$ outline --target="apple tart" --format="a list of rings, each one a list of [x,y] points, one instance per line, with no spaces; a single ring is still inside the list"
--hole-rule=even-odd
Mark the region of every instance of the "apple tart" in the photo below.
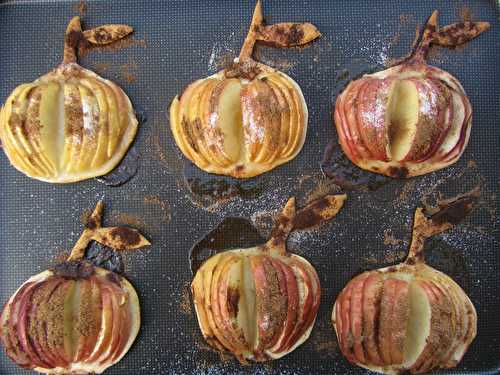
[[[346,195],[329,195],[296,212],[294,197],[288,201],[279,218],[270,238],[266,244],[246,249],[238,249],[221,252],[207,259],[197,271],[191,285],[194,304],[200,328],[205,339],[215,350],[231,352],[240,362],[245,363],[250,360],[261,362],[280,358],[294,350],[308,338],[313,327],[319,307],[321,290],[318,276],[313,266],[303,257],[286,252],[286,240],[290,232],[295,228],[304,228],[304,223],[312,219],[322,221],[328,220],[337,214],[346,199]]]
[[[350,362],[373,371],[386,374],[425,373],[435,369],[455,367],[461,360],[476,335],[477,327],[477,317],[475,308],[469,298],[459,285],[445,274],[425,264],[423,253],[426,238],[449,229],[461,219],[457,212],[467,213],[472,205],[470,198],[462,198],[427,219],[421,208],[417,208],[414,219],[412,238],[408,257],[402,264],[362,273],[350,281],[339,295],[333,307],[332,320],[342,353]]]
[[[437,19],[437,10],[429,19],[412,54],[391,68],[373,74],[369,74],[351,82],[336,100],[334,119],[341,147],[349,159],[360,168],[392,177],[401,178],[426,174],[453,164],[459,159],[468,143],[471,128],[472,110],[469,100],[463,88],[457,79],[447,72],[426,63],[426,57],[431,44],[449,47],[454,47],[467,42],[489,28],[489,22],[461,22],[438,28]]]
[[[290,47],[304,45],[319,37],[320,33],[311,23],[281,23],[268,26],[264,25],[260,0],[259,0],[254,11],[251,26],[239,56],[231,66],[209,77],[198,80],[188,85],[184,91],[174,99],[170,107],[170,125],[174,139],[184,155],[202,170],[212,173],[242,178],[257,176],[291,160],[299,153],[304,143],[307,128],[308,114],[307,108],[301,89],[293,79],[284,73],[256,61],[252,57],[255,43],[259,41],[279,47]]]
[[[105,45],[123,38],[132,32],[132,28],[126,25],[106,25],[89,30],[82,31],[79,17],[74,17],[68,25],[65,37],[63,62],[54,70],[32,82],[20,85],[9,96],[0,112],[0,138],[5,152],[14,167],[31,178],[53,183],[70,183],[106,174],[115,168],[123,158],[135,137],[139,125],[129,99],[122,89],[112,82],[101,77],[77,64],[77,48],[82,46]]]
[[[139,300],[135,289],[124,277],[93,264],[83,259],[88,243],[94,241],[120,251],[137,249],[150,244],[141,234],[134,229],[126,227],[101,227],[103,205],[100,201],[67,260],[51,269],[38,274],[28,279],[7,302],[0,317],[0,338],[8,356],[19,366],[48,374],[71,374],[101,373],[118,362],[127,353],[138,334],[141,322]]]

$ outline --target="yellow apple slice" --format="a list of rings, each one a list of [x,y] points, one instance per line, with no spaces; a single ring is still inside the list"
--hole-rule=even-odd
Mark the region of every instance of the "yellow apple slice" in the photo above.
[[[417,132],[417,123],[419,120],[419,95],[414,83],[409,80],[395,80],[388,100],[386,116],[386,123],[388,124],[389,150],[390,157],[394,160],[400,161],[405,159],[413,146]]]
[[[210,108],[210,112],[207,119],[211,127],[216,128],[222,133],[223,145],[217,144],[218,150],[224,154],[228,160],[233,163],[239,160],[242,147],[242,130],[240,125],[242,121],[242,115],[240,103],[240,94],[242,86],[239,80],[235,79],[227,79],[220,82],[218,87],[213,92],[219,92],[218,98],[210,98],[215,102],[213,108]]]

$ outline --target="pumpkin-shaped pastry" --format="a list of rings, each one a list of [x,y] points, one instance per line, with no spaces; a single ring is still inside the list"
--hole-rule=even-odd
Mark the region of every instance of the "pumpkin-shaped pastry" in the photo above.
[[[376,173],[399,178],[421,175],[443,168],[454,163],[459,159],[467,145],[471,130],[472,108],[466,93],[457,79],[447,72],[426,63],[426,56],[431,44],[452,47],[462,44],[474,38],[489,27],[488,22],[463,22],[437,28],[437,11],[432,14],[422,33],[413,53],[407,58],[388,69],[372,74],[365,75],[359,79],[352,81],[336,100],[334,119],[341,147],[349,159],[360,168]]]
[[[0,112],[0,138],[5,152],[13,166],[30,177],[51,183],[68,183],[103,175],[109,172],[119,164],[133,140],[137,131],[138,125],[130,100],[120,87],[77,64],[76,50],[83,43],[91,46],[111,43],[124,37],[132,32],[132,28],[125,25],[106,25],[82,32],[79,17],[74,17],[68,25],[65,38],[63,62],[54,70],[32,82],[20,85],[9,96]]]
[[[189,85],[182,93],[173,100],[170,109],[170,125],[175,141],[184,155],[201,169],[208,172],[240,178],[252,177],[268,171],[292,159],[300,152],[305,140],[308,118],[307,107],[300,88],[292,78],[282,72],[260,63],[252,59],[254,45],[258,40],[280,47],[289,47],[307,44],[321,35],[312,24],[281,23],[268,26],[264,26],[260,1],[258,1],[253,16],[251,26],[239,56],[231,66],[209,77],[197,80]]]
[[[413,233],[408,257],[404,262],[398,265],[365,272],[352,279],[338,296],[333,309],[332,319],[342,353],[350,362],[373,371],[388,374],[417,373],[425,373],[435,369],[455,367],[460,361],[476,335],[477,325],[477,317],[475,309],[469,298],[459,285],[445,274],[425,264],[423,253],[425,239],[450,228],[471,208],[471,201],[467,198],[462,198],[429,218],[425,217],[420,207],[416,210],[413,228]]]
[[[139,301],[135,289],[124,277],[103,268],[95,266],[83,258],[87,245],[93,240],[117,250],[130,250],[149,245],[148,241],[136,230],[126,227],[101,227],[102,202],[99,202],[83,233],[73,249],[68,260],[30,278],[14,293],[5,306],[0,317],[0,338],[8,356],[19,366],[48,374],[76,374],[101,373],[121,359],[129,350],[139,331],[141,321]]]
[[[251,248],[223,251],[207,259],[197,271],[191,286],[198,322],[202,333],[207,342],[217,350],[230,352],[243,363],[249,360],[262,362],[280,358],[294,350],[307,340],[314,325],[319,306],[321,290],[318,276],[313,266],[303,257],[286,252],[286,240],[291,230],[306,228],[311,221],[318,222],[328,220],[337,214],[346,199],[345,195],[327,196],[296,212],[294,197],[288,201],[267,243]]]

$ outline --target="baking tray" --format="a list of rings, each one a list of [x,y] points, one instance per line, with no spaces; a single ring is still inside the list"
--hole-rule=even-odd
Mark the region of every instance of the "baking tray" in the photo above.
[[[495,1],[292,1],[264,0],[264,13],[269,21],[309,21],[317,25],[324,37],[307,48],[284,50],[260,47],[257,52],[261,60],[282,68],[301,85],[310,113],[308,135],[302,152],[292,161],[256,179],[240,183],[199,172],[178,153],[168,127],[167,108],[173,97],[190,81],[216,72],[219,64],[238,52],[249,25],[255,1],[153,1],[147,0],[75,2],[62,0],[54,1],[5,1],[0,4],[0,97],[3,102],[15,85],[36,79],[61,61],[63,32],[71,16],[80,14],[87,28],[106,23],[126,23],[135,27],[134,42],[121,50],[92,53],[81,59],[81,64],[118,83],[128,93],[143,121],[134,146],[140,156],[138,174],[122,187],[109,187],[95,180],[61,186],[31,180],[10,167],[6,156],[0,152],[0,301],[5,301],[26,278],[54,264],[74,244],[82,229],[80,216],[102,198],[106,203],[105,224],[128,224],[140,229],[154,244],[146,250],[124,255],[125,274],[136,287],[142,302],[142,330],[131,350],[108,374],[220,374],[224,373],[337,374],[361,374],[367,372],[348,363],[340,354],[330,322],[331,307],[338,293],[350,278],[362,271],[401,261],[408,243],[412,215],[416,205],[431,204],[440,196],[449,197],[478,188],[482,191],[478,208],[459,226],[429,242],[428,263],[452,276],[465,289],[478,310],[478,335],[459,367],[446,373],[494,374],[500,372],[500,281],[499,221],[496,212],[500,173],[498,167],[500,134],[498,107],[500,95],[500,41],[499,14]],[[288,248],[307,257],[315,266],[322,282],[322,304],[311,339],[281,360],[266,364],[243,366],[208,349],[201,337],[191,303],[188,287],[191,277],[189,251],[194,244],[226,217],[243,217],[252,221],[264,237],[268,232],[270,219],[292,194],[302,203],[326,192],[336,192],[340,189],[322,174],[320,164],[325,146],[337,137],[331,122],[331,108],[336,96],[349,79],[408,52],[418,24],[438,8],[442,25],[467,17],[491,22],[492,29],[459,50],[434,49],[431,62],[459,77],[474,107],[472,138],[460,162],[441,171],[413,179],[384,181],[350,191],[345,207],[333,221],[317,230],[293,233]],[[0,357],[0,374],[23,374],[27,372],[16,368],[3,353]],[[239,238],[240,242],[253,241],[255,233]],[[350,164],[340,160],[347,170]]]

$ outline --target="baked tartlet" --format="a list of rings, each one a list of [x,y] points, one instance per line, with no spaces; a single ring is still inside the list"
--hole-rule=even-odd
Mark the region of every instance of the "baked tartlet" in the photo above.
[[[304,227],[304,223],[313,220],[319,222],[329,220],[337,214],[346,199],[345,195],[331,195],[324,197],[305,208],[296,212],[294,197],[288,201],[276,223],[269,240],[265,244],[251,248],[223,251],[207,259],[197,271],[191,285],[195,309],[201,331],[206,341],[216,350],[232,353],[240,362],[245,363],[250,360],[261,362],[280,358],[294,350],[307,340],[314,325],[319,306],[321,290],[319,279],[314,267],[303,257],[286,252],[286,240],[292,229]]]
[[[119,86],[78,65],[77,60],[77,49],[83,45],[105,45],[123,38],[132,32],[132,28],[126,25],[106,25],[89,30],[82,31],[79,17],[74,17],[68,25],[65,37],[63,62],[54,70],[32,82],[20,85],[8,97],[0,112],[0,138],[4,151],[15,168],[30,177],[52,183],[67,183],[79,181],[106,174],[115,168],[123,158],[135,137],[138,127],[138,123],[129,98]]]
[[[388,69],[372,74],[365,75],[359,79],[352,81],[336,100],[334,119],[340,144],[345,154],[354,164],[363,169],[392,177],[401,178],[421,175],[438,170],[456,162],[462,154],[469,140],[472,116],[472,108],[466,93],[457,79],[447,72],[426,63],[426,57],[431,44],[449,47],[454,47],[467,42],[489,28],[488,22],[461,22],[438,28],[437,21],[437,10],[429,19],[412,54],[407,58]]]
[[[387,374],[424,373],[440,368],[454,368],[461,360],[476,335],[477,329],[477,318],[476,311],[470,299],[458,284],[445,274],[425,264],[423,253],[425,240],[450,228],[459,221],[461,215],[469,211],[472,203],[468,198],[463,198],[428,218],[423,213],[422,209],[418,208],[415,214],[409,255],[403,263],[393,266],[362,273],[351,280],[342,291],[338,297],[333,308],[332,320],[342,353],[350,362],[373,371]]]
[[[141,322],[139,300],[136,292],[132,285],[122,276],[93,264],[83,259],[87,247],[91,240],[120,251],[137,249],[150,244],[138,231],[127,227],[101,227],[101,218],[103,206],[100,201],[87,223],[85,229],[66,261],[30,278],[14,293],[5,306],[0,317],[0,338],[8,356],[19,366],[48,374],[76,374],[101,373],[121,360],[131,347],[139,331]]]
[[[174,99],[170,107],[170,127],[176,143],[184,155],[201,169],[207,172],[241,178],[257,176],[291,160],[299,153],[304,143],[307,129],[308,115],[307,107],[300,88],[294,80],[284,73],[254,60],[252,56],[255,43],[260,41],[279,47],[290,47],[303,45],[319,37],[320,33],[311,23],[283,23],[265,26],[263,20],[260,0],[259,0],[254,11],[251,26],[239,56],[230,67],[211,76],[191,83],[183,92]]]

